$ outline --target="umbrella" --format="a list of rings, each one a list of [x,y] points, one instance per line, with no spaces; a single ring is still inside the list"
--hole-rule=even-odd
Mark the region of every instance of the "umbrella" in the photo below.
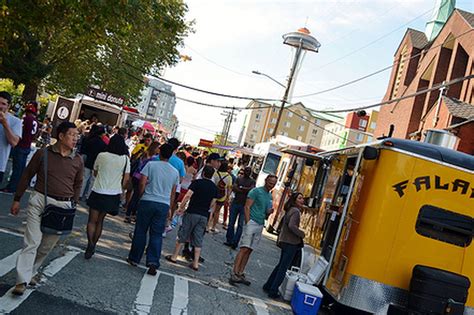
[[[149,122],[147,121],[141,120],[137,120],[132,123],[133,126],[145,129],[154,132],[155,130],[154,126]]]

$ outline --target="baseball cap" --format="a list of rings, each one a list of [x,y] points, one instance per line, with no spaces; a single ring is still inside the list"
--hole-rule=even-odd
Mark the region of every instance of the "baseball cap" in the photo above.
[[[221,157],[218,153],[211,153],[207,158],[208,161],[215,160],[222,160],[225,158]]]
[[[26,105],[25,110],[28,111],[29,111],[36,114],[37,112],[37,107],[38,105],[36,101],[29,101]]]

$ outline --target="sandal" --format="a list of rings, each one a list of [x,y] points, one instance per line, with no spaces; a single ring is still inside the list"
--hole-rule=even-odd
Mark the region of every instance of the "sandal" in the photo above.
[[[188,267],[195,271],[198,271],[200,269],[195,267],[194,268],[193,264],[189,264]]]
[[[169,255],[165,256],[165,259],[170,262],[176,264],[178,263],[177,260],[173,260],[172,257],[172,255]]]

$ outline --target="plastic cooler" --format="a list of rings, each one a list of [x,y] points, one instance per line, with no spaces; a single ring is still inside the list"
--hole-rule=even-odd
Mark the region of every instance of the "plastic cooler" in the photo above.
[[[291,300],[296,282],[302,282],[306,283],[308,281],[308,277],[304,274],[300,272],[299,273],[300,269],[296,267],[292,267],[291,269],[286,272],[285,278],[282,284],[279,288],[279,291],[281,295],[284,300],[289,301]]]
[[[305,283],[297,282],[295,286],[294,292],[291,301],[291,306],[294,314],[299,315],[304,315],[317,314],[321,305],[322,300],[323,296],[319,289],[316,287]]]

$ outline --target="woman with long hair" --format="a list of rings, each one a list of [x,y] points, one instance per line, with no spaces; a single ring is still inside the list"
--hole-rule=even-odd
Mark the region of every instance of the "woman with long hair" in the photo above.
[[[186,158],[185,163],[186,174],[181,183],[181,189],[180,194],[178,198],[178,202],[181,202],[187,192],[190,185],[192,181],[196,179],[197,169],[193,166],[195,166],[195,159],[191,156],[190,156]]]
[[[263,287],[263,290],[268,293],[269,298],[278,298],[279,296],[278,289],[282,283],[285,277],[287,269],[289,268],[295,256],[303,245],[303,240],[305,236],[305,232],[299,229],[301,211],[304,205],[304,199],[302,194],[298,192],[294,192],[285,205],[285,214],[283,218],[282,227],[278,237],[277,244],[281,249],[280,259]]]
[[[85,259],[90,259],[95,251],[95,247],[101,235],[102,231],[104,218],[108,214],[113,215],[117,215],[118,213],[122,191],[129,178],[130,168],[130,163],[128,155],[128,150],[123,137],[112,137],[105,151],[99,154],[94,164],[94,173],[96,177],[93,188],[87,203],[89,207],[89,217],[87,225],[87,233],[88,243],[85,255]]]
[[[139,193],[139,183],[141,176],[140,172],[145,165],[149,161],[156,155],[159,154],[159,142],[152,142],[142,156],[138,158],[138,160],[133,163],[131,178],[133,194],[128,204],[124,222],[128,223],[132,223],[134,221],[136,213],[136,209],[140,198]]]

